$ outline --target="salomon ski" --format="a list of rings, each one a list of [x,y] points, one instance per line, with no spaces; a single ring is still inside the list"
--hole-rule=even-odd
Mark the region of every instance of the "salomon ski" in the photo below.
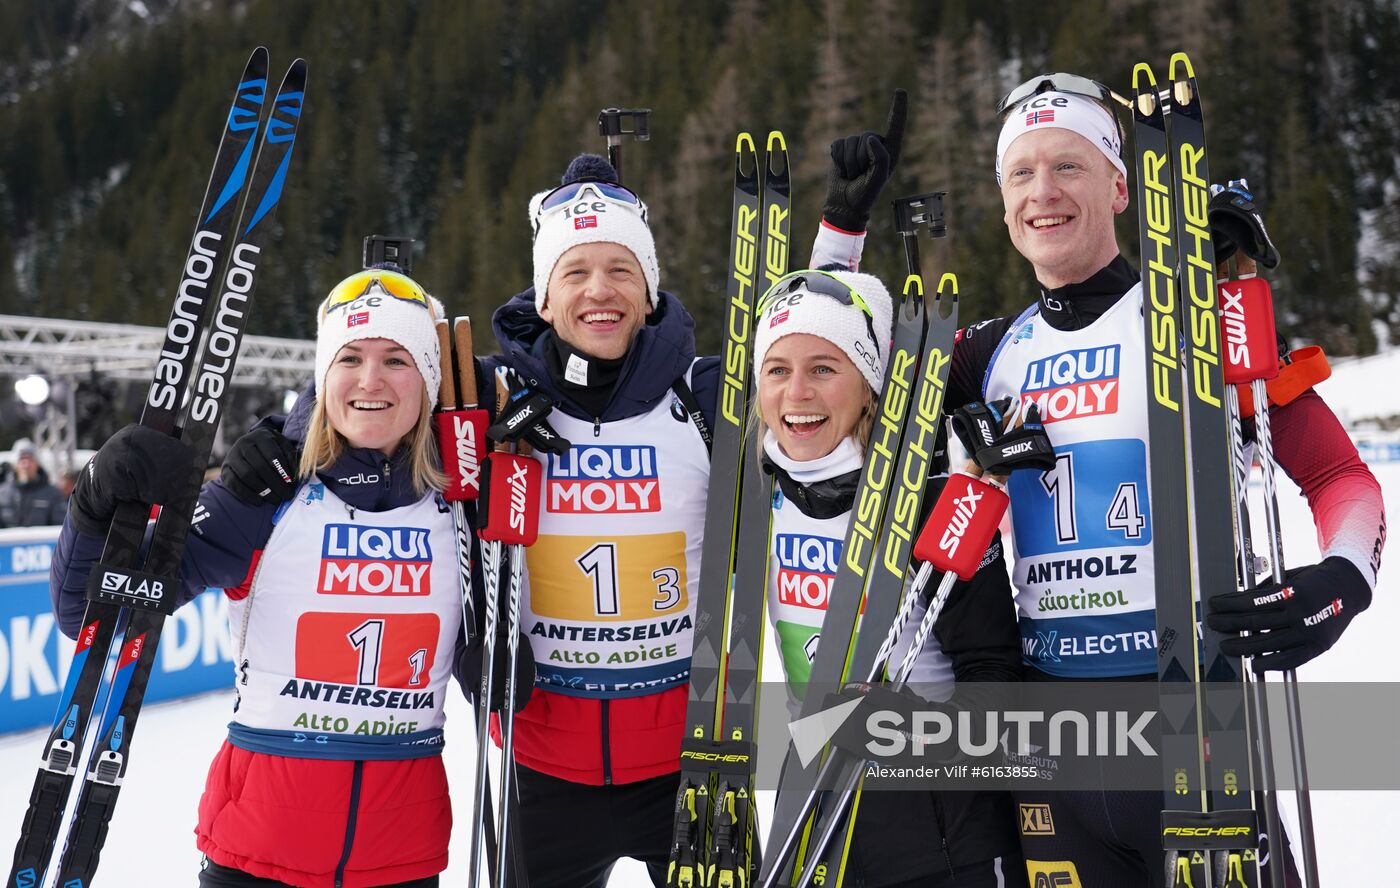
[[[161,353],[165,374],[154,379],[140,422],[168,434],[174,434],[211,293],[227,258],[267,90],[268,52],[260,46],[253,52],[239,81],[225,125],[182,275]],[[92,714],[100,705],[107,654],[121,610],[119,605],[94,602],[87,609],[53,728],[45,743],[7,886],[25,888],[41,884],[55,845],[68,795],[77,772],[77,761]],[[144,532],[147,514],[133,507],[119,512],[103,556],[104,563],[132,562]]]

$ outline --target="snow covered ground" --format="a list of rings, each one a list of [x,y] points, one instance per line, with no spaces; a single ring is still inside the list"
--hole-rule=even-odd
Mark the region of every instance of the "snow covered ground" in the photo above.
[[[160,888],[193,885],[199,857],[193,845],[194,816],[207,765],[222,739],[229,716],[231,694],[219,693],[153,706],[143,713],[131,767],[103,857],[101,885],[117,886],[139,884]],[[1323,880],[1330,884],[1382,884],[1391,834],[1400,792],[1316,791],[1313,800]],[[1394,639],[1390,628],[1400,621],[1400,556],[1392,552],[1385,562],[1374,606],[1356,620],[1336,648],[1301,671],[1301,679],[1317,681],[1396,680],[1400,675],[1389,652]],[[455,834],[443,886],[464,886],[467,852],[470,773],[473,761],[470,712],[459,694],[451,694],[448,703],[449,741],[444,754],[454,787]],[[0,839],[7,843],[17,836],[33,774],[42,731],[0,737]],[[1283,528],[1290,565],[1303,565],[1317,560],[1317,546],[1306,505],[1286,478],[1280,481]],[[1370,405],[1376,387],[1341,371],[1321,387],[1323,396],[1338,407]],[[1400,463],[1377,463],[1372,466],[1391,503],[1400,502]],[[614,870],[611,886],[648,886],[644,867],[626,860]],[[761,823],[770,823],[771,799],[760,798]],[[1364,380],[1393,379],[1394,373],[1377,377],[1368,372]],[[767,664],[776,667],[776,657],[768,656]]]

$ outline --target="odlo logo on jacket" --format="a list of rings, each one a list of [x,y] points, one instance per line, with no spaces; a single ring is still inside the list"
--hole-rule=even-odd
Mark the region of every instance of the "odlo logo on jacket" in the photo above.
[[[549,458],[548,470],[547,509],[556,513],[581,514],[658,512],[661,508],[656,452],[653,446],[616,445],[612,446],[575,446],[561,456]]]
[[[431,593],[430,574],[432,555],[427,529],[411,527],[387,528],[346,524],[327,524],[324,530],[321,565],[316,591],[321,594],[362,595],[404,595],[425,596]]]

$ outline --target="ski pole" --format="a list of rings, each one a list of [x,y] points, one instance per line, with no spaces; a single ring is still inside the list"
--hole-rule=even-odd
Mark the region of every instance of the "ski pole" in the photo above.
[[[1236,550],[1240,589],[1255,587],[1258,561],[1254,554],[1248,498],[1249,455],[1244,440],[1238,390],[1231,380],[1239,368],[1232,353],[1227,355],[1224,368],[1226,382],[1225,395],[1233,468],[1232,482],[1234,488]],[[1264,806],[1265,827],[1269,836],[1281,836],[1277,804],[1276,775],[1263,674],[1255,677],[1246,664],[1243,675],[1248,695],[1249,720],[1255,727],[1255,753],[1258,757],[1257,779]],[[1220,263],[1217,274],[1218,288],[1222,305],[1222,326],[1232,322],[1229,310],[1227,263]],[[1282,869],[1270,867],[1271,888],[1284,888]],[[1262,356],[1267,363],[1273,360],[1267,348]]]
[[[944,572],[939,586],[921,622],[917,633],[894,675],[891,690],[897,692],[905,688],[917,657],[928,638],[957,580],[971,580],[976,573],[982,555],[990,544],[1009,502],[1003,480],[993,476],[979,477],[971,472],[959,471],[950,477],[922,530],[914,547],[914,558],[924,562],[905,596],[906,601],[917,600],[935,569]],[[834,808],[826,819],[812,850],[812,859],[820,859],[834,838],[862,776],[866,760],[857,756],[857,762],[834,801]],[[795,888],[809,888],[816,874],[816,867],[806,867]],[[823,769],[824,776],[830,765],[840,757],[833,751]],[[882,662],[869,680],[874,682],[886,664]]]
[[[1228,330],[1232,324],[1244,332],[1246,349],[1239,354],[1244,360],[1237,361],[1231,352],[1226,367],[1229,397],[1238,398],[1233,384],[1248,382],[1254,406],[1255,435],[1264,490],[1266,530],[1269,539],[1271,580],[1280,584],[1286,582],[1275,480],[1276,461],[1273,453],[1271,425],[1268,408],[1267,380],[1277,375],[1276,339],[1271,290],[1266,280],[1257,276],[1257,265],[1253,259],[1240,254],[1236,260],[1237,278],[1221,285],[1222,317]],[[1318,884],[1317,858],[1301,717],[1301,706],[1295,669],[1283,673],[1292,762],[1294,773],[1305,884],[1311,887]],[[1265,811],[1270,830],[1277,830],[1277,812]],[[1267,716],[1261,707],[1259,720],[1266,733]],[[1280,831],[1277,846],[1271,840],[1271,852],[1282,844]]]

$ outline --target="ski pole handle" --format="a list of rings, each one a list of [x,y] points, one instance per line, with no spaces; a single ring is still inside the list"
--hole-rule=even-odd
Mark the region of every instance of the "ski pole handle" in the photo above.
[[[441,356],[442,381],[439,396],[439,409],[433,416],[444,471],[448,478],[448,486],[443,490],[444,499],[450,502],[477,500],[480,495],[482,461],[485,455],[486,431],[490,421],[487,412],[476,407],[475,373],[472,356],[470,322],[467,317],[457,317],[450,334],[446,319],[439,319],[437,326]],[[458,374],[453,373],[454,341]]]
[[[1003,485],[992,478],[979,478],[959,470],[951,475],[922,530],[913,550],[914,557],[931,564],[940,571],[956,573],[963,580],[971,580],[1005,513],[1009,500]]]
[[[1267,380],[1278,376],[1277,340],[1271,290],[1267,281],[1255,275],[1228,280],[1221,280],[1217,287],[1219,299],[1221,330],[1225,348],[1224,379],[1228,385],[1247,384],[1256,379]],[[1245,264],[1245,259],[1237,261],[1237,269]]]

